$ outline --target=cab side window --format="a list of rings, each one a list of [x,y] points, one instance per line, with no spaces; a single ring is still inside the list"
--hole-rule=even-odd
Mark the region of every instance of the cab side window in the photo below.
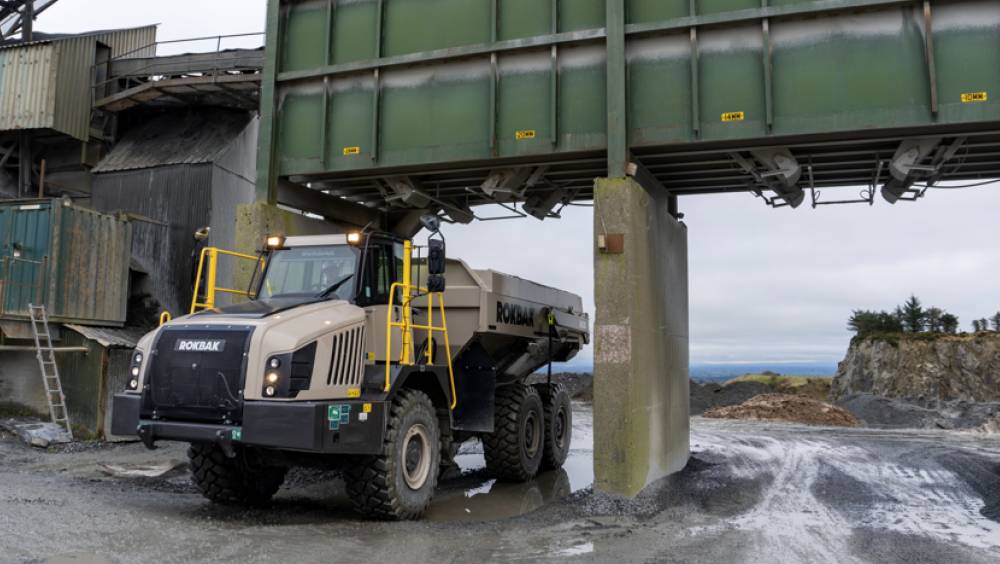
[[[362,294],[359,298],[359,305],[366,305],[387,304],[389,300],[389,294],[392,284],[397,281],[394,256],[392,246],[384,244],[376,244],[369,247],[368,254],[365,261],[365,279],[362,290]]]

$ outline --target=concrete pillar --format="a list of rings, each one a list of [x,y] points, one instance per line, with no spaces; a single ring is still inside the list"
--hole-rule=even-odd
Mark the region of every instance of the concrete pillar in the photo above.
[[[594,406],[595,432],[595,485],[598,490],[631,497],[637,495],[645,486],[686,466],[689,455],[689,413],[687,227],[670,216],[670,196],[660,190],[647,191],[632,178],[598,179],[595,185],[595,297],[596,301]]]

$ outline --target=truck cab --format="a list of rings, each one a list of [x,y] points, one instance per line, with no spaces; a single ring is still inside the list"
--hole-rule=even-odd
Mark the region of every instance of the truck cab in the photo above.
[[[127,389],[114,397],[113,433],[136,435],[151,449],[160,441],[188,441],[194,481],[206,497],[217,502],[264,503],[277,492],[289,467],[298,464],[342,467],[353,504],[364,515],[387,519],[419,518],[432,498],[439,471],[459,442],[478,435],[485,440],[488,466],[502,479],[528,480],[544,465],[560,465],[569,447],[571,412],[565,391],[554,385],[528,386],[525,378],[546,362],[571,358],[589,340],[588,321],[577,296],[490,271],[474,271],[460,261],[444,261],[442,236],[430,241],[430,259],[414,259],[412,242],[380,232],[269,238],[256,263],[248,302],[207,309],[167,322],[140,340],[132,361]]]

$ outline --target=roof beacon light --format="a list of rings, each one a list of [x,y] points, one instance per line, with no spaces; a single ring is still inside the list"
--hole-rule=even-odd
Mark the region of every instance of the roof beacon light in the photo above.
[[[282,236],[271,236],[266,239],[266,244],[268,248],[273,250],[282,248],[286,239]]]
[[[355,245],[360,244],[362,239],[361,233],[356,232],[352,232],[347,235],[347,240],[349,244]]]

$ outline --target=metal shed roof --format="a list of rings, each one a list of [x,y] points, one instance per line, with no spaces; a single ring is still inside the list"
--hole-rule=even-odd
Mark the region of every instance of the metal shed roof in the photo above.
[[[34,32],[32,41],[25,41],[18,39],[0,41],[0,50],[37,45],[72,39],[93,37],[98,41],[112,47],[112,58],[124,55],[129,57],[142,56],[150,56],[155,54],[155,46],[158,24],[129,28],[124,28],[92,31],[79,33],[52,33]],[[149,50],[141,49],[149,46]],[[133,52],[139,50],[143,52]]]
[[[248,113],[213,109],[187,112],[181,115],[171,113],[160,116],[125,134],[121,140],[93,170],[95,174],[182,164],[201,164],[214,162],[229,145],[246,127],[253,117]]]
[[[77,325],[66,324],[65,327],[89,339],[97,342],[102,346],[106,348],[134,348],[142,336],[147,332],[143,329],[135,328],[86,327]]]

